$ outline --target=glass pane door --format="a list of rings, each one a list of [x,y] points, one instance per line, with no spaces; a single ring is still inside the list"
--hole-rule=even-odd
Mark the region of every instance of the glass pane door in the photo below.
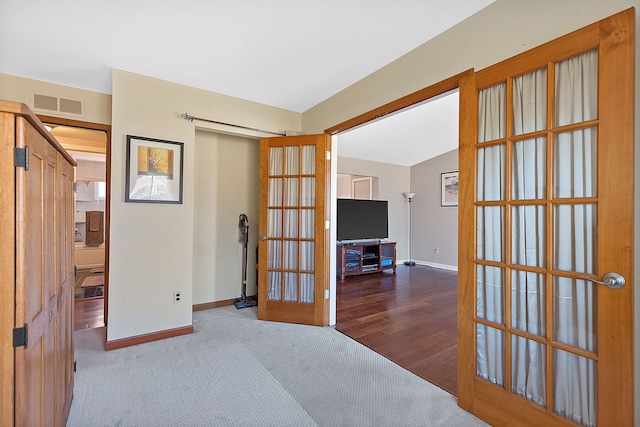
[[[259,265],[258,314],[260,319],[309,324],[326,324],[328,317],[324,288],[328,288],[324,275],[326,238],[325,223],[326,176],[327,160],[325,156],[326,135],[305,135],[303,136],[271,138],[261,140],[261,179]]]
[[[596,186],[597,168],[597,134],[598,52],[594,50],[507,80],[479,91],[478,112],[476,216],[476,375],[521,398],[581,425],[593,426],[596,419],[596,372],[597,358],[594,328],[596,285],[580,276],[596,274],[596,239],[598,203]]]
[[[315,174],[315,146],[304,146],[270,147],[269,166],[268,247],[268,300],[310,303],[314,302],[314,260]]]

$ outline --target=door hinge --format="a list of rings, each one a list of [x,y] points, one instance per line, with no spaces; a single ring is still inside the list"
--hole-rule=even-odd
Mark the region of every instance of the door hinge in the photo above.
[[[76,372],[77,368],[77,363],[78,362],[74,361],[73,366],[73,372]]]
[[[27,349],[28,337],[28,327],[25,323],[24,327],[18,328],[13,328],[13,346],[14,348],[23,346]]]
[[[29,163],[28,159],[29,155],[29,150],[27,145],[25,148],[20,148],[14,147],[14,167],[24,167],[27,171],[29,168]]]
[[[330,151],[326,151],[325,154],[326,161],[327,160],[331,160],[331,153]]]

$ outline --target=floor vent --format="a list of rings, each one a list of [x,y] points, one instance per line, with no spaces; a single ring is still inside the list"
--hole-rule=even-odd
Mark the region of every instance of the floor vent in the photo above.
[[[34,110],[37,110],[49,112],[56,112],[76,116],[83,116],[83,102],[80,100],[65,98],[42,94],[34,93],[33,96],[33,104]]]

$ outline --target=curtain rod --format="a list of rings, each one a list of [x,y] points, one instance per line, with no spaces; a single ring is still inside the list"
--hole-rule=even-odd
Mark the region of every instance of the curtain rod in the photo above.
[[[213,120],[196,117],[185,112],[181,116],[186,120],[193,122],[193,120],[205,121],[206,122],[223,125],[235,127],[259,132],[271,134],[275,135],[286,136],[286,133],[269,131],[256,128],[247,127],[245,126],[227,123]]]

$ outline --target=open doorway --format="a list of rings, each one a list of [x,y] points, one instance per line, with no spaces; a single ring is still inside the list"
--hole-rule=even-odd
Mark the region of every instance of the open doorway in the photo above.
[[[74,211],[75,222],[74,257],[75,261],[74,306],[74,329],[85,329],[105,326],[107,317],[108,273],[108,257],[110,173],[109,163],[110,141],[110,126],[59,118],[39,116],[51,133],[77,162],[74,174]]]
[[[389,201],[389,241],[397,242],[397,274],[387,272],[336,280],[336,329],[342,332],[429,381],[454,394],[457,390],[457,206],[441,201],[441,174],[457,172],[458,158],[459,101],[457,88],[425,99],[417,103],[338,134],[336,139],[338,176],[376,175],[378,182],[378,199]],[[415,193],[411,206],[404,195],[405,191]],[[411,267],[402,265],[408,258],[417,262]]]

